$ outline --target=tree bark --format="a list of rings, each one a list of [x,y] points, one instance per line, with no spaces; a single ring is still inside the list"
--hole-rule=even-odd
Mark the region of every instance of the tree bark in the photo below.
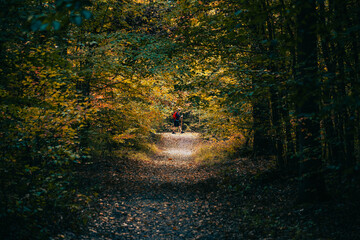
[[[260,99],[256,97],[253,102],[253,127],[254,131],[253,152],[253,157],[259,157],[268,156],[273,154],[273,145],[271,140],[271,136],[269,134],[270,126],[269,101],[265,96]]]
[[[310,202],[322,200],[326,194],[325,185],[322,173],[321,145],[319,140],[320,136],[320,124],[318,118],[320,89],[319,80],[317,74],[317,36],[316,27],[317,17],[315,0],[297,0],[296,5],[298,10],[297,17],[297,54],[298,64],[296,80],[296,98],[298,125],[299,129],[298,138],[300,158],[300,174],[301,178],[299,186],[298,197],[298,202]]]

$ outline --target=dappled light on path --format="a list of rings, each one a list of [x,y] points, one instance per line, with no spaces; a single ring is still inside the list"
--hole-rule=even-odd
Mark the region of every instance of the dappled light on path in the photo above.
[[[155,164],[178,165],[178,166],[183,165],[187,165],[192,162],[191,158],[194,153],[196,149],[196,145],[198,141],[198,134],[194,133],[173,134],[169,133],[164,133],[166,134],[162,134],[162,145],[161,147],[162,151],[160,155]]]
[[[194,153],[190,150],[184,149],[169,149],[165,151],[164,150],[164,154],[169,154],[167,155],[177,157],[181,158],[185,157],[189,157]]]

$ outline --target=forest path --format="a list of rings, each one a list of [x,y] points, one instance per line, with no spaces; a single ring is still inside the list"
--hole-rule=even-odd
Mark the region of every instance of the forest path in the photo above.
[[[192,133],[176,134],[164,133],[158,146],[161,151],[158,155],[146,161],[139,161],[138,166],[128,165],[110,172],[116,177],[117,190],[110,189],[107,194],[102,197],[99,208],[100,212],[99,216],[90,226],[88,234],[82,235],[80,239],[236,239],[237,232],[235,228],[235,221],[233,215],[232,203],[224,198],[218,190],[217,178],[213,171],[208,168],[204,168],[195,163],[192,155],[200,140],[198,134]]]

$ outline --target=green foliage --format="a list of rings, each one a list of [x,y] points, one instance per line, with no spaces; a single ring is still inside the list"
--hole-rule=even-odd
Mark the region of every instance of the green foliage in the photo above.
[[[31,44],[22,46],[14,45],[7,45],[8,49],[13,49],[11,59],[7,58],[2,64],[10,67],[14,72],[2,71],[2,77],[8,80],[2,87],[2,97],[4,101],[1,105],[1,129],[2,139],[0,147],[2,149],[1,174],[2,183],[1,212],[3,235],[15,239],[39,234],[39,238],[43,238],[53,231],[55,225],[78,228],[79,215],[74,213],[82,209],[81,205],[89,203],[90,198],[82,195],[77,187],[71,170],[88,157],[79,146],[79,140],[78,130],[81,129],[82,105],[77,103],[74,82],[76,80],[67,62],[62,60],[51,40],[39,46]]]
[[[13,2],[9,4],[11,13],[21,12],[25,17],[2,23],[6,30],[1,39],[1,84],[0,93],[3,100],[0,106],[1,111],[1,162],[0,166],[1,178],[1,235],[6,238],[17,239],[34,238],[43,239],[65,229],[78,232],[89,218],[88,207],[95,193],[90,189],[85,189],[81,186],[77,169],[81,168],[95,157],[115,154],[115,150],[129,148],[136,149],[144,146],[153,139],[154,128],[158,127],[164,115],[161,105],[166,104],[168,89],[160,84],[163,80],[157,80],[156,75],[165,70],[160,66],[167,63],[172,46],[172,42],[151,34],[144,28],[142,32],[130,28],[126,31],[119,29],[110,34],[98,33],[98,27],[107,29],[107,10],[100,9],[91,15],[92,7],[85,9],[86,1],[61,1],[37,6],[31,1],[29,7],[24,6],[29,2]],[[23,32],[23,39],[5,38],[13,31]],[[106,6],[99,3],[96,7],[114,8],[117,2],[110,2]],[[92,24],[85,23],[82,19],[89,19],[93,15]],[[18,29],[12,28],[16,24],[20,24]],[[22,7],[16,9],[15,5]]]

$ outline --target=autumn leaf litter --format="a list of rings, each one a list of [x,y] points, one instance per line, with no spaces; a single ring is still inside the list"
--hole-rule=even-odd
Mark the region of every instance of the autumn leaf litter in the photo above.
[[[200,141],[199,135],[194,133],[175,134],[164,133],[158,145],[159,153],[149,159],[109,159],[101,161],[87,169],[88,184],[100,184],[99,199],[92,219],[82,234],[68,232],[54,239],[269,239],[321,239],[326,236],[332,239],[355,239],[356,232],[360,232],[359,228],[354,229],[351,223],[357,213],[350,208],[339,207],[336,202],[314,206],[303,206],[295,204],[296,184],[294,179],[281,176],[276,170],[272,161],[266,160],[251,161],[247,158],[240,158],[207,167],[195,162],[193,155]],[[349,221],[332,221],[333,217],[342,218],[346,216]]]
[[[233,222],[229,217],[232,207],[230,201],[226,202],[216,191],[218,180],[211,169],[204,168],[194,162],[192,156],[199,141],[199,135],[194,133],[175,134],[165,133],[159,145],[160,152],[149,161],[122,161],[113,165],[106,163],[107,168],[101,171],[111,176],[94,176],[92,180],[102,181],[105,186],[100,196],[96,217],[90,222],[86,233],[79,236],[71,233],[65,234],[65,238],[88,239],[221,239],[234,235]]]

